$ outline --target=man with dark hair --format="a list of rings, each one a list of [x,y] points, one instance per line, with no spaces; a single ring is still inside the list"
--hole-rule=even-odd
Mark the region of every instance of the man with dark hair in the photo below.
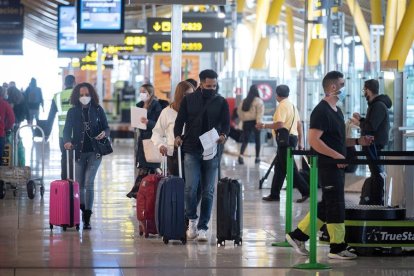
[[[197,237],[199,241],[208,241],[207,235],[208,225],[211,216],[216,176],[217,178],[219,163],[219,153],[206,156],[204,150],[199,138],[203,134],[213,129],[217,130],[219,137],[216,144],[223,144],[229,132],[229,122],[230,120],[228,102],[221,96],[217,94],[217,73],[212,70],[204,70],[199,75],[201,83],[197,90],[184,98],[181,104],[174,127],[175,145],[181,146],[184,153],[184,169],[186,182],[185,193],[185,206],[186,216],[189,221],[189,228],[187,232],[187,239],[193,239]],[[197,213],[198,198],[197,191],[201,184],[201,204],[199,221]],[[185,125],[185,132],[183,135],[184,123]]]
[[[67,165],[66,161],[67,159],[63,141],[63,131],[68,111],[72,106],[70,103],[70,99],[72,91],[76,83],[74,75],[67,75],[64,80],[64,90],[61,91],[55,94],[53,98],[48,118],[48,124],[51,130],[56,113],[58,114],[59,139],[59,143],[61,151],[61,178],[66,180],[69,176],[67,174]],[[72,171],[72,166],[70,166],[70,170]]]
[[[344,186],[345,179],[344,168],[347,166],[343,164],[327,164],[326,162],[333,159],[344,159],[346,152],[346,146],[352,146],[356,144],[368,145],[372,142],[371,138],[364,136],[357,139],[346,138],[345,133],[345,128],[344,117],[341,110],[337,105],[337,101],[343,101],[346,95],[343,89],[345,82],[343,74],[337,71],[332,71],[325,76],[322,82],[325,96],[311,113],[309,135],[309,143],[312,150],[319,156],[319,173],[320,185],[322,188],[322,199],[318,204],[317,217],[317,225],[319,229],[326,223],[327,228],[330,238],[330,249],[329,258],[347,260],[356,258],[357,256],[347,250],[347,245],[345,242],[345,227],[344,223],[345,213]],[[286,234],[286,239],[296,252],[302,255],[309,255],[304,243],[309,239],[310,227],[310,214],[308,213],[303,220],[299,222],[298,227],[292,232]]]
[[[280,201],[280,192],[286,176],[286,171],[287,149],[290,147],[294,149],[298,146],[299,149],[303,149],[303,135],[302,126],[298,110],[288,99],[290,91],[289,87],[286,85],[279,85],[276,89],[276,98],[279,104],[274,115],[272,124],[267,124],[259,123],[255,126],[260,129],[268,128],[273,129],[276,133],[279,129],[286,128],[289,132],[289,146],[281,145],[278,145],[276,157],[275,169],[271,189],[271,194],[263,198],[264,201]],[[306,181],[299,173],[295,163],[294,168],[294,186],[300,191],[302,198],[297,200],[298,203],[304,202],[309,196],[309,187]]]
[[[354,113],[353,118],[359,123],[361,130],[361,135],[370,135],[374,137],[374,143],[371,145],[363,148],[367,155],[367,159],[378,159],[377,153],[383,149],[388,144],[390,124],[389,115],[389,110],[392,105],[391,99],[386,95],[379,95],[379,82],[373,78],[369,80],[365,81],[363,90],[364,96],[368,102],[368,106],[366,118],[362,117],[359,113]],[[368,194],[361,195],[361,199],[360,204],[377,205],[384,205],[384,180],[383,167],[380,165],[370,164],[369,167],[371,173],[371,177],[373,181],[371,187],[367,189]]]

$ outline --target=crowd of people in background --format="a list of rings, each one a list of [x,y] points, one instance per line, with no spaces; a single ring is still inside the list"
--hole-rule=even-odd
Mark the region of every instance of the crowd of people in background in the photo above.
[[[139,119],[146,128],[140,129],[136,143],[135,164],[138,170],[137,177],[128,197],[135,197],[143,177],[160,169],[160,163],[147,162],[142,141],[150,139],[162,156],[167,156],[169,174],[178,175],[178,162],[183,162],[185,185],[185,214],[188,221],[187,238],[207,242],[207,232],[212,210],[216,176],[220,173],[221,146],[226,142],[230,129],[230,112],[228,102],[218,92],[218,74],[212,70],[204,70],[199,73],[200,84],[192,78],[181,82],[175,87],[174,102],[156,98],[154,86],[149,83],[140,86],[138,107],[146,109],[148,115]],[[88,83],[76,84],[75,77],[70,75],[65,77],[64,89],[54,95],[49,116],[51,121],[58,114],[59,140],[62,156],[62,179],[68,178],[71,172],[66,171],[66,150],[74,149],[76,164],[76,179],[80,184],[80,198],[84,229],[90,229],[94,197],[94,180],[101,162],[101,157],[96,142],[109,136],[110,131],[104,110],[99,104],[99,99],[94,87]],[[358,113],[353,114],[352,123],[361,127],[363,137],[356,139],[346,138],[343,113],[337,103],[345,99],[345,81],[342,73],[333,70],[327,74],[322,82],[325,96],[312,112],[308,140],[312,150],[323,160],[346,158],[346,146],[362,145],[369,159],[378,159],[376,153],[384,148],[388,142],[389,119],[388,110],[392,105],[388,96],[379,95],[379,83],[375,80],[365,81],[363,92],[368,104],[366,119]],[[274,175],[270,194],[262,199],[266,201],[279,201],[281,189],[286,176],[287,148],[304,149],[303,129],[297,107],[289,101],[290,89],[285,85],[278,85],[275,92],[278,104],[271,123],[263,124],[264,104],[257,87],[252,84],[246,97],[235,110],[242,124],[242,135],[238,164],[244,165],[244,154],[252,132],[255,139],[255,164],[260,163],[260,130],[270,128],[275,136],[284,131],[288,137],[287,144],[278,143]],[[344,164],[326,164],[321,166],[319,178],[322,189],[322,200],[318,206],[318,227],[325,223],[331,237],[330,258],[343,259],[352,259],[357,256],[349,251],[345,242],[344,213]],[[4,83],[0,90],[0,152],[3,152],[6,132],[18,126],[25,120],[30,124],[39,120],[40,107],[44,108],[42,90],[37,85],[36,79],[32,78],[28,87],[24,91],[17,88],[14,82]],[[300,255],[309,255],[304,244],[309,237],[309,213],[293,232],[287,234],[286,239]],[[369,167],[373,177],[380,180],[371,197],[372,202],[383,204],[383,167],[373,165]],[[298,188],[303,197],[297,203],[305,201],[309,196],[308,182],[299,174],[295,163],[294,170],[294,187]],[[216,148],[211,152],[205,151],[198,137],[213,130],[217,133]],[[182,160],[178,160],[177,147],[183,148]]]

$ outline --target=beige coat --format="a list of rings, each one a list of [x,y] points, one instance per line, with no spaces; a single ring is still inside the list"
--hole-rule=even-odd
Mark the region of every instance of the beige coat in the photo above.
[[[242,108],[244,99],[238,107],[237,112],[237,113],[241,121],[254,121],[254,119],[257,123],[262,122],[262,120],[264,112],[264,105],[263,100],[258,97],[256,97],[253,101],[251,106],[249,110],[247,111],[243,111]]]

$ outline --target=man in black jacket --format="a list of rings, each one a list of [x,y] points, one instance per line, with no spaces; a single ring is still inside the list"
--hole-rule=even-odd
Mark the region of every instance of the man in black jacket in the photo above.
[[[391,99],[386,95],[379,95],[379,82],[373,78],[369,80],[365,81],[363,91],[365,97],[368,103],[368,106],[366,118],[361,117],[359,113],[354,113],[353,116],[359,123],[361,130],[361,135],[369,135],[374,137],[374,143],[369,146],[363,147],[368,159],[378,159],[377,153],[383,149],[387,145],[389,138],[390,121],[389,118],[389,110],[392,105]],[[369,166],[371,177],[374,181],[368,190],[370,194],[362,195],[360,204],[383,205],[384,201],[384,180],[383,167],[379,165],[371,164]]]
[[[189,228],[187,232],[188,239],[193,239],[197,237],[199,241],[207,241],[207,231],[212,209],[215,183],[218,171],[220,155],[216,153],[216,155],[207,157],[199,138],[203,134],[215,128],[219,134],[219,138],[216,144],[223,144],[229,132],[229,122],[230,120],[228,102],[221,96],[217,94],[217,73],[212,70],[204,70],[199,74],[200,82],[199,88],[193,93],[186,96],[182,102],[176,119],[174,128],[175,142],[176,146],[181,146],[184,153],[184,167],[186,183],[185,192],[185,202],[186,216],[189,220]],[[197,191],[200,184],[201,186],[201,205],[199,219],[197,223],[197,204],[198,206]],[[185,133],[182,135],[184,127],[185,123]]]

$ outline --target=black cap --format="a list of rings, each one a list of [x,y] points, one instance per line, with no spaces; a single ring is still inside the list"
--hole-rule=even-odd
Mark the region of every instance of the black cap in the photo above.
[[[276,87],[276,94],[280,97],[288,97],[289,95],[290,90],[288,86],[286,85],[280,85]]]

